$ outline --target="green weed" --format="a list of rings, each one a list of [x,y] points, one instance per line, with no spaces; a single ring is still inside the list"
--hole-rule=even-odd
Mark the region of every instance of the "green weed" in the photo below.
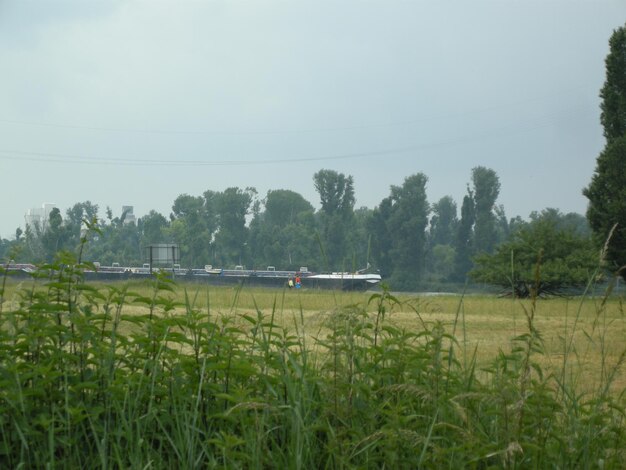
[[[217,290],[194,286],[195,292],[157,274],[148,285],[105,285],[84,283],[82,273],[87,266],[66,252],[53,263],[42,266],[29,282],[13,285],[9,299],[5,274],[0,295],[0,468],[14,468],[406,468],[621,468],[626,460],[624,396],[613,389],[626,355],[622,350],[617,361],[607,360],[612,345],[606,336],[623,312],[621,304],[600,300],[590,329],[580,321],[582,306],[562,337],[561,370],[545,370],[546,344],[538,323],[548,302],[522,303],[526,326],[486,364],[480,364],[467,336],[466,297],[457,297],[451,324],[437,317],[441,309],[433,302],[395,297],[386,288],[368,297],[334,295],[329,303],[317,303],[318,323],[307,322],[305,305],[313,294],[278,291]],[[600,353],[599,380],[591,390],[578,387],[585,352],[573,336],[583,334]],[[215,299],[230,292],[229,300]],[[410,323],[401,315],[411,312]]]

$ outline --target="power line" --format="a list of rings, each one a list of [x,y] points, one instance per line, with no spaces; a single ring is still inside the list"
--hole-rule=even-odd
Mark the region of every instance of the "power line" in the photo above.
[[[142,159],[135,157],[103,157],[63,153],[41,152],[16,149],[0,149],[0,159],[52,163],[64,163],[94,165],[151,166],[245,166],[326,161],[386,156],[450,146],[512,134],[516,134],[530,131],[545,127],[562,118],[561,112],[547,115],[538,120],[531,120],[470,135],[446,139],[434,142],[408,145],[377,150],[370,150],[358,152],[341,153],[332,155],[304,157],[291,157],[257,160],[195,160],[161,159]],[[577,116],[570,113],[566,117],[571,119]]]
[[[35,152],[16,150],[8,150],[0,149],[0,159],[54,163],[70,163],[100,165],[147,166],[240,166],[274,164],[282,164],[292,162],[301,162],[346,159],[395,154],[410,151],[415,147],[408,147],[376,151],[339,154],[329,156],[252,160],[223,160],[213,161],[191,160],[151,160],[101,157],[90,157],[55,153]]]

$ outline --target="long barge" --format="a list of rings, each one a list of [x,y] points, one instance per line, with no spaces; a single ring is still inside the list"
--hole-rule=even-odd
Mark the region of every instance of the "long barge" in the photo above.
[[[293,285],[294,288],[313,289],[330,289],[352,291],[365,291],[376,287],[382,281],[379,273],[368,273],[364,270],[355,272],[343,272],[321,273],[309,272],[304,266],[298,271],[276,270],[271,266],[264,270],[249,270],[239,266],[234,269],[213,268],[210,264],[200,269],[189,269],[181,268],[177,265],[169,268],[150,268],[149,264],[141,267],[126,267],[115,264],[111,266],[102,266],[96,263],[94,270],[86,270],[84,274],[86,280],[98,280],[102,281],[147,279],[154,273],[161,270],[168,272],[178,281],[202,283],[221,286],[234,285],[246,285],[254,287],[287,287]],[[33,264],[9,264],[2,267],[18,275],[28,275],[39,269]]]

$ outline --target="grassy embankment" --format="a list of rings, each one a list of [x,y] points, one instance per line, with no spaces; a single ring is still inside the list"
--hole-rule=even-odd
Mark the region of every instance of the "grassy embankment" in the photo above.
[[[625,375],[621,367],[626,353],[626,320],[620,299],[561,299],[520,301],[487,297],[393,297],[386,292],[370,294],[315,291],[214,288],[178,285],[160,279],[149,286],[83,284],[79,272],[65,271],[53,278],[5,284],[0,315],[0,467],[39,467],[53,461],[64,466],[157,468],[206,466],[235,468],[402,467],[591,467],[620,468],[626,458]]]

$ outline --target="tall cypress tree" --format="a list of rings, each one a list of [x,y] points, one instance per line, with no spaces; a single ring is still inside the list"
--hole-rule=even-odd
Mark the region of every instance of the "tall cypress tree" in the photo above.
[[[621,27],[614,32],[609,42],[610,51],[606,59],[606,81],[601,91],[602,105],[601,121],[607,141],[604,149],[597,159],[597,166],[589,186],[582,191],[589,200],[587,217],[598,244],[604,244],[613,227],[617,224],[609,242],[606,257],[610,269],[621,270],[622,277],[626,280],[626,27]]]
[[[600,94],[602,99],[601,110],[601,123],[604,129],[604,134],[609,144],[626,134],[626,25],[614,31],[609,41],[610,51],[605,60],[606,74],[606,80]]]
[[[473,228],[475,221],[475,214],[474,195],[468,187],[468,194],[464,197],[461,209],[461,218],[458,226],[456,242],[455,271],[453,279],[457,281],[464,281],[468,272],[472,266],[471,256],[473,255]]]
[[[499,194],[500,186],[499,178],[494,170],[480,166],[472,169],[472,178],[474,190],[475,225],[474,230],[474,248],[476,253],[486,252],[491,254],[497,242],[496,217],[494,210],[496,201]]]

